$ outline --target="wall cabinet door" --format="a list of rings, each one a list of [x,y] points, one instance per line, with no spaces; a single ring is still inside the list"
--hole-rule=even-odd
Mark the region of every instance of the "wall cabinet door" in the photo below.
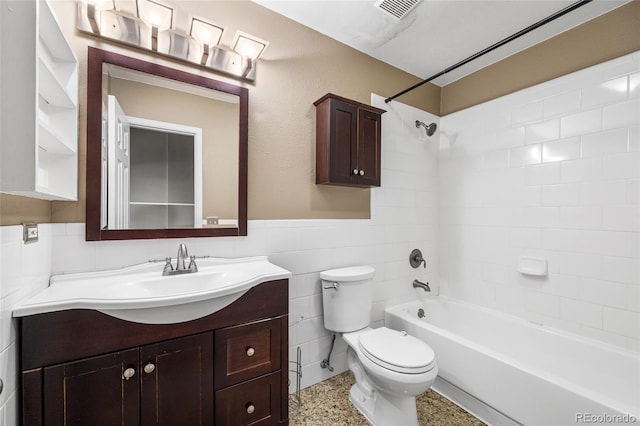
[[[140,351],[141,411],[141,425],[183,425],[193,426],[213,424],[213,333],[204,333],[198,335],[182,338],[142,347]]]
[[[331,94],[328,94],[314,103],[316,107],[316,183],[367,187],[380,186],[381,130],[381,115],[385,111]]]
[[[75,426],[98,425],[130,426],[139,425],[139,383],[140,376],[138,372],[139,356],[138,348],[44,368],[44,416],[47,426]]]

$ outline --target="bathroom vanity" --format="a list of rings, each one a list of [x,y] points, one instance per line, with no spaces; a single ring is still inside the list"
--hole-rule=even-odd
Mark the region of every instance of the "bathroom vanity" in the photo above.
[[[252,284],[233,301],[211,314],[191,320],[172,323],[137,322],[118,318],[95,309],[67,309],[31,314],[27,314],[37,303],[28,303],[13,314],[19,316],[23,425],[189,425],[271,425],[288,424],[288,279],[267,279],[263,276],[258,284]],[[253,264],[269,263],[258,258],[249,258],[244,268],[251,269]],[[70,285],[53,281],[50,287]],[[282,274],[274,264],[274,273]],[[41,299],[34,299],[43,306]]]

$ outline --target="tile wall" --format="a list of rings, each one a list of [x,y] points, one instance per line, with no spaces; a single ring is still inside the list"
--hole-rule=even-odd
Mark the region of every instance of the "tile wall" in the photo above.
[[[331,338],[323,327],[319,273],[323,270],[359,264],[371,264],[375,269],[373,324],[381,324],[385,305],[419,297],[427,297],[411,286],[413,279],[437,282],[437,169],[438,142],[437,135],[427,139],[423,129],[415,129],[414,120],[430,122],[439,120],[435,116],[395,102],[387,106],[382,97],[372,95],[372,104],[389,111],[383,115],[382,188],[372,189],[372,218],[368,220],[311,220],[249,221],[247,237],[229,238],[185,239],[89,242],[84,241],[84,224],[63,224],[41,225],[48,235],[35,246],[22,244],[21,227],[0,227],[2,282],[0,297],[3,303],[2,350],[0,357],[0,376],[8,384],[0,398],[0,408],[14,418],[16,408],[14,403],[4,405],[7,397],[15,398],[15,333],[10,320],[10,310],[14,304],[47,285],[50,273],[89,271],[115,268],[175,255],[180,242],[187,243],[190,254],[229,257],[267,255],[272,262],[291,271],[293,276],[290,282],[290,360],[296,360],[296,347],[302,348],[303,375],[301,385],[305,387],[346,370],[346,346],[339,339],[331,359],[334,369],[332,373],[320,367],[320,362],[327,355]],[[412,248],[420,248],[429,263],[427,269],[412,269],[407,261]],[[35,265],[38,272],[31,280],[25,278],[14,264],[19,264],[23,270],[32,271]],[[295,379],[292,374],[290,391],[295,390]],[[16,424],[7,418],[6,425]]]
[[[0,378],[3,382],[4,387],[0,396],[0,425],[17,425],[18,396],[17,391],[18,376],[17,371],[17,332],[16,325],[11,316],[12,306],[47,287],[51,273],[53,238],[52,233],[53,226],[49,224],[39,224],[39,241],[27,244],[23,244],[22,226],[10,226],[0,227]]]
[[[440,193],[440,281],[442,294],[487,306],[542,324],[580,334],[631,351],[639,351],[640,319],[639,235],[640,105],[640,52],[625,56],[442,118],[439,185]],[[548,260],[549,275],[545,278],[523,276],[515,270],[520,255],[537,256]]]

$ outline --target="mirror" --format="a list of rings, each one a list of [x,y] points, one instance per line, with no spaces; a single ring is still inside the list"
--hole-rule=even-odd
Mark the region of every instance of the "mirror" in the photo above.
[[[152,63],[89,47],[88,58],[87,117],[87,207],[86,237],[87,241],[119,239],[195,237],[202,236],[241,236],[247,234],[247,149],[248,89]]]

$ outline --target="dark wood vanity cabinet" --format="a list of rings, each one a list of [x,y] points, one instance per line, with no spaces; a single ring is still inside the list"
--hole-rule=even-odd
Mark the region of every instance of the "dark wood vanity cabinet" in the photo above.
[[[316,183],[353,186],[372,187],[380,186],[381,130],[381,116],[386,111],[332,94],[327,94],[314,103],[316,107]]]
[[[288,344],[288,280],[279,280],[261,284],[253,288],[231,305],[209,316],[185,323],[152,325],[126,322],[92,310],[73,310],[28,316],[21,319],[22,403],[23,425],[144,425],[190,426],[205,425],[275,425],[288,424],[287,382]]]

